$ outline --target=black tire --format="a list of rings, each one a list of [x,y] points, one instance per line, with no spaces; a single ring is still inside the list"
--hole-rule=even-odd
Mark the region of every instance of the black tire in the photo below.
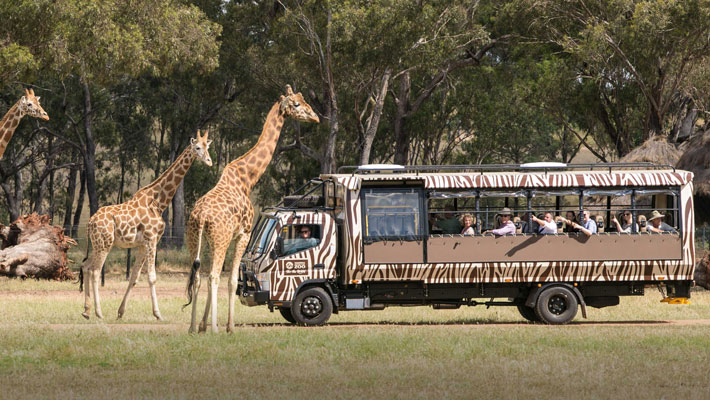
[[[295,324],[296,324],[296,321],[293,316],[290,308],[280,308],[278,309],[283,318],[290,323]]]
[[[518,303],[517,304],[517,308],[522,317],[531,322],[540,322],[540,320],[536,314],[535,310],[531,307],[529,307],[522,302]]]
[[[576,316],[578,307],[578,302],[574,293],[568,288],[561,286],[555,286],[546,289],[540,294],[537,300],[535,308],[535,312],[540,321],[547,324],[558,325],[565,324],[571,321]]]
[[[332,302],[330,297],[325,290],[319,287],[311,287],[300,292],[296,297],[291,309],[291,313],[296,323],[302,326],[316,326],[325,324],[331,315],[333,308]]]

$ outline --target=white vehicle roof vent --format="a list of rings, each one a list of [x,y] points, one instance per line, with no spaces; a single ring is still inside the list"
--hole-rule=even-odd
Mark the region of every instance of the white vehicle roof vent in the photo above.
[[[362,171],[373,172],[399,171],[406,169],[404,166],[396,164],[367,164],[365,165],[358,166],[358,170]]]
[[[521,168],[565,168],[568,166],[566,163],[554,162],[533,162],[529,163],[525,163],[520,165]]]

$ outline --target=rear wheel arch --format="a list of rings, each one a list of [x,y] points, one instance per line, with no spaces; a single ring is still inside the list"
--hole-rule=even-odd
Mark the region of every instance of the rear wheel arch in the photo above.
[[[586,308],[586,304],[584,298],[578,288],[571,284],[567,283],[560,282],[551,283],[543,284],[539,287],[535,287],[530,291],[526,300],[524,304],[529,307],[534,308],[536,307],[537,301],[541,293],[545,290],[552,287],[564,287],[570,290],[575,296],[578,303],[581,307],[582,314],[583,318],[587,318]]]

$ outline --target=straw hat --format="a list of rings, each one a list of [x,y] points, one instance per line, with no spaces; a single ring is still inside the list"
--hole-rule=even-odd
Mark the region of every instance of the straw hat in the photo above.
[[[504,208],[497,214],[502,216],[505,215],[512,216],[512,210],[506,207]]]
[[[666,216],[662,214],[659,211],[655,210],[651,213],[651,215],[647,220],[649,221],[653,220],[657,218],[662,218]]]

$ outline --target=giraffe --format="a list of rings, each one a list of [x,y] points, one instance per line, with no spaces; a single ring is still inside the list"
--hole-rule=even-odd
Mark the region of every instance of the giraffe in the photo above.
[[[211,328],[212,332],[217,332],[217,293],[222,267],[227,249],[232,240],[236,239],[235,251],[228,284],[229,298],[229,309],[227,325],[227,332],[231,332],[233,328],[234,305],[239,263],[246,246],[251,231],[254,212],[249,196],[253,187],[264,172],[272,157],[286,116],[299,121],[319,123],[319,118],[299,93],[293,93],[291,87],[286,85],[286,96],[280,96],[280,100],[274,104],[268,114],[260,137],[256,145],[246,153],[226,166],[216,186],[197,201],[188,221],[187,232],[187,241],[191,257],[194,261],[187,288],[188,305],[192,302],[191,333],[196,331],[197,299],[200,283],[199,266],[203,232],[207,235],[207,241],[212,253],[212,260],[209,278],[208,297],[199,331],[206,331],[208,314],[212,309]]]
[[[80,276],[81,286],[85,286],[85,298],[83,316],[88,319],[90,315],[90,296],[94,296],[95,313],[98,318],[102,318],[99,295],[99,273],[111,248],[115,245],[122,248],[138,248],[135,267],[131,272],[129,284],[118,311],[118,319],[123,316],[130,291],[134,287],[143,267],[147,267],[152,304],[153,314],[158,320],[162,320],[158,306],[155,285],[156,280],[155,265],[156,246],[163,233],[165,225],[161,215],[171,201],[177,189],[194,160],[198,158],[208,166],[213,165],[209,153],[209,146],[212,141],[208,139],[208,132],[204,131],[203,136],[198,129],[196,138],[192,138],[190,144],[176,160],[155,181],[136,192],[132,198],[121,204],[102,207],[90,218],[88,225],[88,234],[93,250],[90,256],[87,247],[87,257],[84,261]]]
[[[1,159],[13,135],[15,130],[23,116],[27,115],[47,121],[49,118],[48,114],[43,110],[39,103],[40,97],[35,97],[33,89],[25,89],[25,96],[22,96],[18,102],[9,110],[0,122],[0,159]]]

